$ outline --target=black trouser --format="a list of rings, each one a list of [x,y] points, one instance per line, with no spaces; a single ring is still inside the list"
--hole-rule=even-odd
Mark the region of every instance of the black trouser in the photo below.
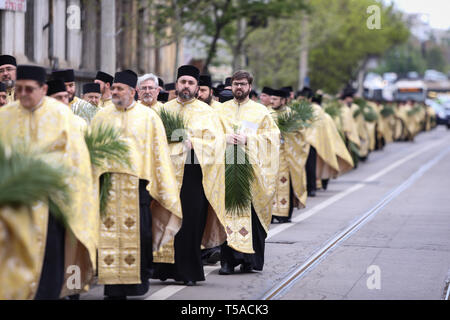
[[[307,181],[307,190],[308,192],[312,191],[316,191],[316,168],[317,156],[317,152],[313,146],[311,144],[305,167],[306,171]]]
[[[255,252],[254,254],[248,254],[239,252],[233,249],[227,245],[227,242],[221,245],[221,265],[228,264],[232,268],[233,268],[240,264],[244,264],[250,267],[255,270],[262,271],[263,269],[264,261],[265,239],[267,235],[252,205],[251,209],[252,215],[252,238],[253,248]]]
[[[150,206],[152,199],[146,188],[148,181],[144,180],[139,180],[139,204],[140,210],[139,214],[140,220],[140,243],[141,265],[140,275],[141,279],[141,284],[128,284],[106,285],[104,287],[104,295],[110,297],[138,296],[146,294],[149,289],[149,280],[152,276],[153,268],[152,241],[152,225]]]
[[[200,166],[193,150],[188,156],[191,161],[187,161],[185,165],[182,186],[180,196],[183,214],[182,225],[174,240],[175,256],[175,263],[171,264],[161,263],[155,264],[155,271],[153,278],[162,280],[170,278],[179,281],[205,281],[202,259],[201,256],[201,243],[206,223],[207,213],[209,203],[204,192],[202,181],[203,176]]]
[[[63,286],[65,267],[64,260],[65,262],[65,230],[61,223],[55,219],[49,211],[46,243],[44,257],[39,284],[34,300],[42,300],[59,299],[60,294]]]

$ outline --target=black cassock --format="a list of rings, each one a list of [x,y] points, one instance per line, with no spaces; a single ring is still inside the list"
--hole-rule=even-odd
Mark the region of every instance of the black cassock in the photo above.
[[[65,230],[62,224],[54,218],[53,214],[49,212],[47,234],[44,257],[38,288],[34,300],[54,300],[59,299],[64,280],[64,266],[65,242]]]
[[[307,190],[308,192],[312,191],[316,191],[316,170],[317,156],[317,152],[315,148],[311,145],[307,160],[305,166],[306,173],[307,177]]]
[[[184,172],[180,196],[183,217],[181,228],[174,238],[175,264],[161,263],[155,263],[154,268],[153,279],[161,279],[159,280],[173,279],[177,281],[205,281],[203,265],[201,257],[201,243],[206,223],[207,213],[209,204],[204,191],[202,181],[203,177],[201,167],[195,155],[194,149],[188,154],[184,168]]]

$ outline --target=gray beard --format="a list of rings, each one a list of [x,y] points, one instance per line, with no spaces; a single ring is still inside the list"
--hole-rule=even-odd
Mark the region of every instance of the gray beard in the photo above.
[[[8,80],[1,82],[8,88],[6,89],[10,89],[14,87],[15,85],[15,81],[13,80]]]
[[[179,92],[178,95],[179,98],[183,100],[190,100],[195,96],[190,93]]]

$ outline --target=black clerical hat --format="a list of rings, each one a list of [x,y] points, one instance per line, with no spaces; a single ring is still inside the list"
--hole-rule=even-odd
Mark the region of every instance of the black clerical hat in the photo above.
[[[289,95],[289,93],[284,90],[278,89],[280,90],[274,90],[276,89],[272,90],[272,94],[270,95],[279,97],[283,98],[287,98]]]
[[[353,97],[354,93],[355,95],[356,90],[352,87],[348,85],[349,86],[346,86],[342,93],[340,98],[343,99],[345,99],[347,97]]]
[[[232,91],[228,89],[225,89],[220,92],[218,98],[219,96],[219,102],[223,103],[227,101],[234,99]]]
[[[74,70],[72,69],[67,69],[65,70],[59,70],[53,71],[51,75],[53,79],[57,79],[58,78],[64,81],[65,82],[73,82],[75,81]]]
[[[47,81],[48,88],[47,92],[47,96],[50,96],[57,93],[62,92],[66,92],[66,88],[65,84],[62,79],[55,79]]]
[[[320,105],[321,105],[322,101],[322,94],[316,94],[318,93],[314,94],[312,98],[312,102],[316,103]]]
[[[136,86],[138,78],[136,73],[131,70],[123,70],[125,71],[116,72],[115,75],[114,79],[114,83],[120,83],[125,84],[133,88],[133,89],[137,87]]]
[[[293,92],[293,87],[291,86],[285,86],[287,87],[283,87],[279,90],[284,90],[290,93],[291,92]]]
[[[177,80],[182,76],[188,75],[186,76],[191,76],[197,80],[198,81],[200,73],[199,69],[192,65],[184,65],[178,68],[177,76]]]
[[[206,86],[210,88],[212,87],[212,85],[211,76],[207,75],[200,75],[199,82],[199,86]]]
[[[158,76],[158,86],[164,88],[164,81],[160,78]]]
[[[297,92],[297,96],[303,96],[301,97],[311,98],[313,96],[313,92],[311,88],[307,87],[303,87],[302,90]]]
[[[4,83],[0,82],[0,92],[6,92],[6,85]]]
[[[227,87],[232,85],[231,81],[231,77],[227,77],[225,80],[225,82],[224,86]]]
[[[268,95],[272,95],[273,89],[269,87],[263,87],[262,93],[264,93]]]
[[[34,80],[40,83],[45,83],[46,81],[46,72],[44,68],[38,66],[28,65],[19,65],[17,68],[17,80]]]
[[[175,90],[176,89],[175,87],[175,83],[167,83],[169,84],[165,84],[164,89],[167,91]]]
[[[164,103],[168,101],[169,93],[165,91],[160,91],[158,95],[158,96],[157,100],[163,103]]]
[[[12,65],[17,66],[16,58],[10,55],[1,55],[0,58],[0,66],[8,64]]]
[[[95,83],[87,83],[83,85],[83,94],[90,93],[100,93],[101,95],[100,84],[96,83]]]
[[[258,93],[254,90],[252,89],[249,94],[249,98],[251,99],[253,97],[258,97]]]
[[[100,71],[98,71],[95,79],[98,80],[102,81],[106,83],[110,83],[111,86],[114,80],[114,77],[111,75],[107,73]]]

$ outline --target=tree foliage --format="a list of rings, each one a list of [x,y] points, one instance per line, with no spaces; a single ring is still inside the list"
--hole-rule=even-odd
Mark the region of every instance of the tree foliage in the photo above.
[[[373,0],[344,0],[340,1],[324,0],[311,1],[308,17],[309,42],[305,44],[300,44],[302,12],[292,19],[276,20],[271,20],[267,29],[256,31],[248,41],[250,67],[257,76],[258,86],[275,85],[297,84],[299,60],[301,46],[307,46],[309,51],[309,74],[312,88],[321,88],[331,93],[336,93],[351,79],[355,78],[358,72],[368,59],[372,57],[379,57],[395,44],[406,41],[409,34],[400,14],[393,9]],[[372,5],[377,5],[380,9],[381,28],[372,30],[367,27],[367,20],[370,16],[367,12],[367,8]]]
[[[207,57],[205,63],[205,70],[210,65],[217,52],[218,40],[226,38],[232,47],[235,40],[239,43],[245,40],[250,33],[263,26],[269,17],[284,18],[290,16],[297,11],[305,8],[303,0],[207,0],[172,0],[168,1],[148,0],[147,6],[151,8],[152,21],[149,27],[149,31],[154,32],[157,42],[169,44],[183,37],[198,39],[208,39],[206,45]],[[236,22],[241,19],[246,19],[248,28],[242,38],[236,39],[231,34],[235,34]]]

